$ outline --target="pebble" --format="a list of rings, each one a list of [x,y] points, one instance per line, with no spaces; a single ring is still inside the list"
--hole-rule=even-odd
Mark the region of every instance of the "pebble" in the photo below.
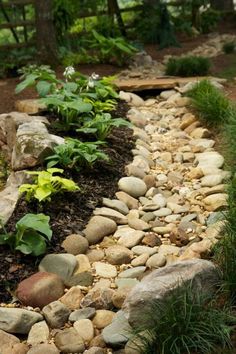
[[[102,240],[105,236],[112,234],[116,231],[117,227],[117,225],[114,220],[112,220],[106,217],[100,216],[93,216],[89,221],[84,231],[84,233],[90,245],[91,244],[95,244]]]
[[[54,340],[55,340],[55,344],[60,351],[66,353],[83,353],[85,349],[85,347],[83,339],[79,335],[75,328],[71,327],[73,328],[67,328],[62,330],[57,333],[56,334]]]
[[[116,265],[118,265],[130,263],[133,256],[133,253],[127,248],[123,246],[117,245],[107,248],[105,252],[107,261],[111,264]]]
[[[62,248],[65,249],[66,252],[75,255],[82,254],[86,253],[87,250],[89,245],[88,241],[85,237],[78,234],[72,234],[68,236],[67,236],[63,242],[62,243]]]
[[[121,245],[122,245],[128,248],[132,248],[134,246],[138,245],[143,238],[145,233],[144,232],[140,230],[137,230],[130,228],[120,232],[124,233],[122,234],[118,240],[118,244]]]
[[[24,309],[18,308],[14,308],[0,307],[0,330],[7,331],[5,332],[12,333],[27,334],[35,323],[43,320],[43,316],[40,314],[36,312]]]
[[[79,286],[73,286],[59,299],[67,308],[71,310],[75,310],[79,308],[80,307],[80,303],[84,296]]]
[[[138,266],[140,267],[131,268],[119,273],[118,277],[123,278],[137,278],[145,272],[146,268],[145,266]]]
[[[149,268],[156,268],[163,267],[166,263],[166,257],[162,254],[160,254],[158,253],[153,255],[147,260],[146,265]]]
[[[127,215],[129,211],[129,210],[126,204],[123,202],[122,201],[113,199],[113,200],[107,198],[103,198],[102,200],[103,204],[104,205],[109,208],[111,208],[125,215]]]
[[[84,342],[89,342],[93,339],[94,335],[94,329],[92,321],[89,319],[81,319],[79,320],[74,322],[73,326],[77,332],[79,336],[83,339]]]
[[[139,246],[135,246],[132,248],[132,252],[137,255],[148,254],[150,256],[157,252],[157,248],[156,250],[155,248],[146,246],[138,245]]]
[[[116,193],[116,197],[121,201],[122,201],[126,204],[129,209],[138,209],[139,204],[137,199],[136,199],[132,197],[128,194],[124,192],[121,191]]]
[[[69,317],[70,313],[70,311],[62,302],[58,301],[54,301],[47,305],[42,309],[42,312],[48,324],[51,328],[60,328],[65,325]]]
[[[125,192],[135,198],[140,196],[145,195],[146,191],[147,191],[147,187],[144,181],[136,177],[124,177],[119,180],[118,185],[119,189]]]
[[[131,261],[131,265],[134,267],[142,266],[145,265],[149,257],[149,254],[148,253],[144,253],[135,258]]]
[[[115,266],[110,264],[99,262],[94,262],[93,265],[94,266],[96,271],[96,275],[105,278],[113,278],[117,276],[117,271]]]
[[[85,307],[87,308],[79,309],[74,311],[70,314],[69,319],[70,322],[75,322],[84,319],[90,319],[94,317],[95,316],[96,310],[94,308],[90,307]]]
[[[37,323],[36,323],[32,326],[28,335],[27,341],[27,345],[28,344],[33,346],[41,343],[47,343],[49,338],[49,329],[47,324],[45,321],[41,321]]]
[[[98,310],[97,309],[96,314],[92,321],[94,326],[99,329],[102,329],[109,325],[112,321],[115,315],[116,314],[112,311],[108,310]]]
[[[103,208],[96,208],[93,213],[95,214],[93,215],[99,215],[104,217],[109,218],[113,220],[118,224],[127,224],[127,218],[121,213],[113,209],[105,207],[101,207]]]

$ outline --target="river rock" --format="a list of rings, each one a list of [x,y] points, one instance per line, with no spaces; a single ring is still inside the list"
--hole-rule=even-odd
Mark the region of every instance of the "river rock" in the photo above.
[[[79,335],[77,331],[73,328],[67,328],[55,334],[55,343],[57,347],[61,352],[66,353],[83,353],[85,349],[84,341],[83,340]]]
[[[39,344],[35,346],[34,346],[26,353],[29,354],[40,354],[44,353],[51,354],[60,354],[59,350],[58,350],[54,344],[51,344],[46,343],[42,344]]]
[[[91,263],[102,260],[105,256],[105,254],[103,250],[101,249],[89,249],[86,254],[86,255]]]
[[[102,240],[105,236],[112,234],[116,231],[117,227],[115,221],[103,216],[95,216],[91,218],[84,231],[84,233],[86,237],[89,242],[89,244],[95,244]]]
[[[41,343],[47,343],[49,339],[49,329],[46,322],[44,321],[40,321],[42,322],[35,323],[30,330],[29,335],[28,333],[27,343],[30,345],[34,346]]]
[[[68,236],[67,236],[64,241],[63,241],[61,246],[65,249],[66,252],[74,255],[83,254],[87,252],[89,244],[87,239],[79,234],[72,234]]]
[[[161,208],[161,209],[154,211],[153,214],[158,217],[164,217],[169,215],[173,212],[172,211],[170,208]]]
[[[129,209],[138,209],[139,204],[137,199],[136,199],[132,197],[128,194],[124,192],[120,191],[116,193],[116,196],[117,198],[125,203]]]
[[[216,194],[210,195],[203,199],[203,201],[205,205],[206,210],[211,211],[216,211],[226,207],[227,205],[228,195],[225,193],[218,193]]]
[[[102,334],[103,338],[107,345],[111,346],[112,347],[118,348],[125,345],[131,336],[132,330],[123,312],[124,311],[118,311],[114,318],[113,319],[112,323],[103,329]]]
[[[105,278],[112,278],[116,277],[117,273],[116,267],[113,265],[105,263],[99,262],[94,262],[93,265],[94,266],[96,271],[96,275]]]
[[[8,354],[13,352],[15,353],[14,348],[15,346],[20,343],[20,340],[16,337],[10,334],[5,332],[2,330],[0,330],[0,352],[3,354]]]
[[[166,263],[166,257],[162,254],[158,254],[158,253],[153,255],[147,260],[146,265],[149,268],[158,268],[163,267]]]
[[[145,272],[146,268],[145,266],[138,266],[140,267],[131,268],[121,272],[122,273],[119,273],[118,277],[121,278],[137,278]]]
[[[142,266],[145,265],[149,257],[150,256],[146,253],[144,253],[135,258],[131,261],[131,265],[134,267]]]
[[[39,271],[43,272],[47,272],[57,274],[66,284],[66,280],[70,278],[72,275],[74,271],[77,266],[77,261],[75,256],[74,255],[65,253],[66,254],[49,254],[44,257],[41,261],[39,265]]]
[[[138,214],[136,210],[131,210],[128,215],[127,217],[128,219],[128,225],[132,228],[136,230],[138,230],[142,231],[150,229],[150,228],[149,224],[142,220],[137,217],[138,215],[136,214]]]
[[[101,207],[103,208],[96,208],[94,212],[94,215],[98,215],[103,216],[109,218],[113,220],[118,224],[127,224],[127,218],[121,213],[113,209],[105,207]]]
[[[141,97],[136,94],[130,92],[120,91],[119,94],[119,98],[122,100],[126,101],[126,102],[131,104],[132,106],[136,106],[136,107],[140,106],[144,106],[145,102],[144,101]]]
[[[94,335],[94,329],[92,321],[91,321],[88,319],[82,319],[75,322],[74,321],[74,325],[73,325],[76,330],[81,338],[86,342],[89,342],[93,339]]]
[[[36,312],[18,308],[10,308],[0,307],[0,329],[6,332],[12,333],[27,334],[35,323],[43,320],[43,316],[40,314]]]
[[[17,288],[16,293],[17,298],[25,305],[34,307],[38,307],[42,308],[43,307],[51,302],[56,300],[63,295],[64,291],[64,286],[63,282],[59,276],[55,274],[51,273],[43,272],[39,272],[20,282]]]
[[[218,185],[222,183],[223,179],[223,176],[220,174],[214,174],[205,176],[201,179],[201,183],[202,187],[213,187]]]
[[[78,321],[82,319],[89,319],[93,318],[96,312],[97,311],[93,308],[91,307],[87,307],[85,308],[73,311],[70,315],[69,317],[69,321],[72,322]]]
[[[107,310],[97,310],[96,313],[95,317],[93,319],[93,324],[96,328],[101,329],[102,329],[109,325],[112,321],[115,315],[115,313],[111,311]]]
[[[42,309],[42,312],[47,322],[51,328],[59,328],[63,326],[67,321],[69,317],[70,313],[70,311],[62,302],[58,301],[54,301],[46,306]]]
[[[107,198],[103,198],[103,205],[104,205],[109,208],[113,209],[125,215],[127,215],[129,211],[129,210],[126,204],[123,202],[119,200],[114,199],[112,200]]]
[[[112,297],[114,293],[114,290],[107,288],[102,288],[94,289],[89,292],[83,299],[81,302],[81,306],[82,308],[87,307],[92,307],[96,309],[105,309],[109,310],[113,308]]]
[[[184,286],[185,282],[191,282],[193,288],[196,293],[200,293],[213,294],[216,288],[216,285],[219,279],[219,274],[217,269],[214,264],[205,260],[195,259],[193,260],[177,262],[166,267],[155,270],[147,276],[143,278],[141,282],[133,288],[126,299],[123,307],[126,316],[129,322],[133,326],[145,323],[145,318],[146,306],[149,306],[150,301],[165,301],[166,296],[177,288]],[[157,320],[159,314],[155,314]]]
[[[137,245],[139,246],[135,246],[132,248],[132,252],[137,255],[148,254],[150,256],[157,252],[157,249],[152,247],[145,246],[139,245],[141,246]]]
[[[224,159],[222,155],[215,151],[209,151],[211,152],[206,152],[198,154],[196,154],[196,158],[198,162],[198,167],[217,168],[221,168],[224,163]]]
[[[127,176],[131,176],[136,177],[142,179],[144,178],[146,174],[145,173],[143,169],[139,167],[134,165],[132,163],[128,165],[125,168],[125,172]]]
[[[83,294],[79,286],[73,286],[59,299],[67,308],[71,310],[75,310],[79,308],[80,307],[80,303],[83,298]]]
[[[87,350],[83,353],[85,354],[104,354],[105,352],[103,348],[92,346],[94,347],[91,347]]]
[[[124,177],[120,179],[118,183],[119,189],[120,189],[135,198],[141,196],[145,194],[147,190],[147,187],[144,181],[136,177]]]
[[[107,261],[111,264],[118,265],[130,263],[132,258],[133,254],[129,249],[123,246],[117,245],[107,248],[105,252]]]

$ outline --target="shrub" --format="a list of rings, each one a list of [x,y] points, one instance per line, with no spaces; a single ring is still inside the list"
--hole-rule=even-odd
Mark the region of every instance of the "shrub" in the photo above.
[[[72,180],[53,175],[56,173],[63,173],[63,169],[54,168],[50,168],[45,171],[27,171],[27,174],[32,175],[35,183],[31,184],[22,184],[19,188],[20,193],[26,193],[26,200],[29,201],[36,198],[39,202],[46,201],[50,201],[52,195],[63,192],[68,191],[74,192],[80,188]]]
[[[203,76],[208,74],[210,67],[210,62],[208,58],[197,56],[185,56],[187,57],[177,58],[172,58],[167,62],[166,69],[166,75],[177,76],[181,76],[185,77],[192,76]]]
[[[38,256],[46,252],[46,244],[47,240],[51,240],[52,234],[49,224],[50,217],[43,214],[27,214],[19,220],[16,224],[16,232],[12,233],[7,233],[3,226],[4,234],[0,235],[0,245],[4,244],[8,244],[12,250],[17,250],[25,254],[31,254],[35,256]]]
[[[202,353],[209,354],[220,345],[227,347],[231,346],[230,335],[236,320],[226,307],[222,310],[217,308],[214,302],[210,301],[206,296],[194,290],[191,284],[186,284],[184,288],[180,288],[174,291],[165,299],[164,303],[157,300],[151,303],[145,314],[145,324],[135,329],[132,346],[135,348],[135,342],[138,353],[147,354],[169,354]]]
[[[208,125],[216,126],[218,124],[226,122],[229,112],[230,105],[229,101],[219,89],[212,85],[210,81],[204,80],[196,84],[187,94],[192,100],[192,106],[198,113],[200,118]]]
[[[224,43],[223,48],[222,48],[225,54],[230,54],[234,52],[235,50],[236,43],[233,41],[228,42]]]

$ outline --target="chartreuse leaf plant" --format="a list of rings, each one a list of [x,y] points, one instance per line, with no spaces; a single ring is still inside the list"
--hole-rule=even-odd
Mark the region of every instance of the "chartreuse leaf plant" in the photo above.
[[[52,195],[63,192],[73,192],[80,189],[75,183],[75,182],[69,179],[63,178],[54,174],[59,174],[64,172],[64,169],[53,168],[49,168],[45,171],[27,171],[27,174],[32,175],[34,183],[32,184],[22,184],[19,188],[19,193],[26,193],[25,197],[28,202],[35,198],[39,202],[50,201]]]
[[[108,161],[108,156],[97,147],[104,143],[100,141],[92,142],[81,142],[79,139],[67,138],[64,144],[59,145],[54,148],[54,154],[46,158],[48,168],[58,165],[62,166],[63,168],[67,168],[74,169],[78,171],[82,168],[92,168],[96,161],[100,160],[104,160]]]
[[[47,246],[47,242],[51,240],[52,235],[52,231],[49,224],[50,217],[43,214],[27,214],[19,220],[16,224],[16,231],[11,233],[7,233],[3,225],[2,226],[4,233],[0,235],[0,245],[6,244],[9,245],[12,250],[20,251],[24,254],[31,254],[34,256],[38,256],[45,253]]]

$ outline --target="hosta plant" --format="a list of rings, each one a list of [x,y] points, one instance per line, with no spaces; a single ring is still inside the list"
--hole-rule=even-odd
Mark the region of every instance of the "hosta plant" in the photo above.
[[[32,175],[34,183],[30,184],[22,184],[19,188],[19,193],[26,193],[25,197],[27,201],[30,201],[35,198],[38,202],[49,201],[51,200],[51,196],[58,193],[65,192],[73,192],[80,189],[75,183],[75,182],[69,179],[63,178],[54,174],[60,174],[64,172],[63,169],[53,168],[49,168],[45,171],[27,171],[27,174]]]
[[[69,168],[79,170],[82,168],[80,167],[92,168],[96,161],[101,160],[108,160],[108,156],[97,148],[104,143],[100,141],[92,142],[82,142],[77,139],[68,138],[64,144],[59,145],[54,148],[54,154],[46,158],[46,161],[48,161],[47,167],[49,168],[58,165],[62,166],[64,168]]]
[[[102,114],[97,114],[94,119],[89,120],[85,122],[83,126],[81,128],[77,129],[78,132],[82,132],[87,134],[91,134],[95,135],[96,138],[101,141],[104,141],[111,132],[114,127],[118,127],[123,126],[132,127],[131,123],[121,118],[112,118],[110,114],[108,113],[100,113]]]
[[[47,242],[51,240],[52,235],[52,231],[49,224],[50,217],[43,214],[27,214],[19,220],[16,224],[16,231],[12,233],[7,233],[4,227],[3,228],[4,233],[0,235],[0,245],[6,244],[9,245],[12,250],[20,251],[24,254],[31,254],[35,256],[38,256],[45,253],[47,246]]]

